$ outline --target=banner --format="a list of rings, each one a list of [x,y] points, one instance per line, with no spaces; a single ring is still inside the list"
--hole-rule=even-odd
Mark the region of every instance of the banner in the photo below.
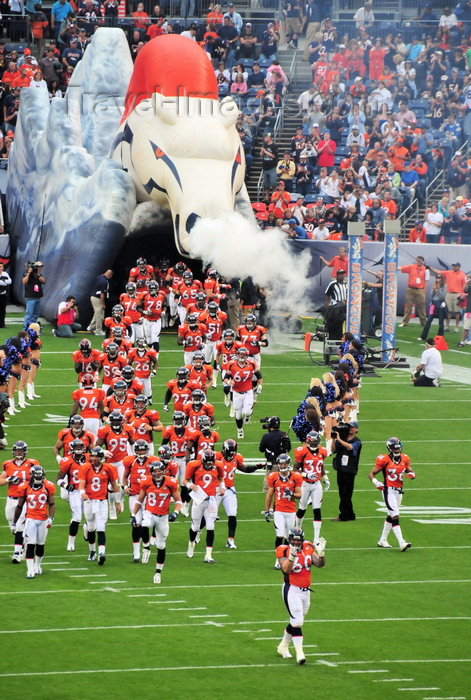
[[[397,292],[398,256],[399,246],[397,234],[385,233],[384,246],[384,269],[383,292],[382,325],[382,347],[384,351],[382,355],[382,360],[386,362],[393,359],[395,353],[387,350],[387,348],[395,348],[396,342],[396,314]]]
[[[362,256],[364,229],[364,224],[349,224],[348,231],[349,241],[348,262],[349,260],[348,275],[347,319],[346,322],[346,330],[354,335],[359,337],[361,333],[362,293],[362,266],[363,268]]]

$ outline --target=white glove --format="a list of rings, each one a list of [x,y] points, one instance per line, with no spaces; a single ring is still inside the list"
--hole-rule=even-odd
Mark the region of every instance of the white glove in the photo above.
[[[10,530],[13,535],[15,535],[17,531],[17,527],[15,523],[12,523],[10,527]]]
[[[164,412],[169,412],[169,407],[166,403],[163,407]]]
[[[151,379],[155,377],[156,375],[156,371],[154,370],[153,369],[150,373],[150,377]]]
[[[52,526],[53,520],[53,518],[52,517],[48,517],[46,521],[46,528],[48,529]]]
[[[321,537],[317,542],[315,545],[315,549],[316,553],[319,557],[324,557],[325,553],[326,542],[325,538]]]
[[[372,482],[378,490],[383,491],[384,491],[384,484],[377,479],[373,477]]]
[[[62,459],[63,458],[59,455],[57,455],[56,458],[57,463],[60,464]]]
[[[294,557],[295,558],[297,556],[298,552],[298,548],[294,545],[290,545],[290,556]]]
[[[260,384],[258,384],[256,390],[256,394],[261,394],[262,390],[262,385]]]
[[[324,476],[324,491],[326,492],[330,489],[331,483],[330,485],[330,481],[327,476]]]

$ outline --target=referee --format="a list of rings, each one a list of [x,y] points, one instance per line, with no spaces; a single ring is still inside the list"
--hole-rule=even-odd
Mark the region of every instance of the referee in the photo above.
[[[348,286],[345,280],[345,271],[338,269],[336,275],[336,279],[329,283],[325,292],[325,302],[326,306],[334,306],[340,303],[346,304],[348,293]]]

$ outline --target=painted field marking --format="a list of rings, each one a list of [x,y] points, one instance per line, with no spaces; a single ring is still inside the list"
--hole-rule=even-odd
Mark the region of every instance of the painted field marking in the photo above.
[[[389,671],[385,669],[373,669],[369,670],[349,670],[348,673],[352,674],[373,673],[388,673]]]
[[[410,688],[399,688],[396,690],[401,691],[423,691],[436,690],[440,690],[440,688],[438,687],[418,687],[414,688],[412,687]]]
[[[467,700],[465,696],[427,696],[422,699],[424,700]]]
[[[217,618],[228,617],[228,615],[226,614],[217,614],[213,615],[208,614],[204,615],[193,615],[188,617],[193,618],[206,618],[204,617]]]
[[[177,612],[196,610],[206,610],[207,608],[203,606],[204,607],[200,607],[178,608],[169,608],[169,611],[179,611]]]
[[[125,580],[116,580],[112,581],[108,581],[105,583],[110,584],[114,584],[127,583],[127,581]],[[96,581],[98,582],[92,581],[91,580],[90,585],[101,585],[104,583],[101,581]],[[98,576],[106,576],[106,574],[101,574]]]
[[[278,640],[280,639],[280,635],[272,637],[258,637],[254,638],[254,641],[267,641]]]
[[[318,659],[317,662],[318,664],[322,664],[331,667],[337,667],[337,664],[332,662],[327,661],[322,659]]]
[[[193,666],[157,667],[135,668],[109,669],[95,669],[56,671],[46,671],[15,673],[13,672],[0,674],[0,678],[11,677],[17,678],[22,677],[58,676],[69,675],[96,674],[106,673],[104,674],[124,673],[147,672],[169,672],[173,673],[176,671],[200,671],[236,669],[271,668],[281,668],[281,663],[271,663],[267,664],[250,664],[211,666]]]
[[[75,571],[80,571],[87,570],[87,567],[79,567],[75,568],[52,568],[51,571],[57,572],[68,571],[66,572]]]
[[[168,594],[164,593],[157,593],[153,594],[129,594],[126,596],[132,598],[151,597],[164,597]]]
[[[415,679],[409,678],[402,678],[398,679],[394,678],[391,679],[389,678],[385,679],[374,679],[373,682],[400,682],[411,682]]]
[[[71,575],[71,578],[78,578],[97,577],[105,577],[108,575],[106,574],[97,574],[76,575]]]
[[[234,633],[253,633],[253,631],[251,630],[230,630]],[[279,638],[278,636],[277,639]]]
[[[171,601],[167,600],[163,600],[161,601],[147,601],[149,605],[150,604],[176,604],[188,602],[184,600],[173,600]]]

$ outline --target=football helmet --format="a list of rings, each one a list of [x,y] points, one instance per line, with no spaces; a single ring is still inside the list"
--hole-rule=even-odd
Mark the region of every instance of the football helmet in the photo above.
[[[93,375],[89,373],[87,373],[83,375],[81,383],[83,388],[93,388],[95,383]]]
[[[312,451],[317,450],[319,446],[320,442],[320,436],[318,432],[313,430],[311,431],[310,431],[306,437],[306,446]]]
[[[185,414],[181,411],[175,411],[173,415],[173,419],[172,420],[174,427],[179,428],[183,428],[186,424],[186,418]]]
[[[236,337],[236,335],[233,329],[227,329],[223,331],[222,338],[224,342],[224,343],[230,347],[235,341]]]
[[[79,344],[79,349],[82,354],[86,357],[89,357],[92,347],[90,340],[86,339],[82,339]]]
[[[95,470],[99,471],[101,465],[105,460],[105,453],[101,446],[95,446],[90,449],[89,456],[90,462]]]
[[[138,338],[136,341],[136,346],[139,350],[143,350],[147,349],[147,342],[145,338]]]
[[[183,279],[185,283],[191,285],[193,281],[194,277],[192,272],[190,271],[192,270],[186,270],[183,274]]]
[[[132,366],[130,365],[126,365],[121,369],[121,374],[123,378],[126,382],[130,382],[133,380],[134,376],[134,370]]]
[[[150,280],[148,283],[148,290],[151,295],[154,296],[159,292],[159,284],[154,280]]]
[[[290,529],[289,528],[288,539],[288,544],[295,546],[299,551],[301,550],[304,542],[305,538],[303,530],[299,527],[295,527]]]
[[[256,326],[257,324],[257,320],[255,315],[253,314],[248,314],[245,318],[244,323],[245,327],[249,330],[253,330]]]
[[[136,283],[137,287],[137,289],[141,290],[146,287],[146,280],[141,278],[142,279],[138,279]]]
[[[176,377],[178,381],[178,382],[182,382],[182,383],[188,380],[189,375],[189,371],[185,366],[181,366],[183,367],[178,368],[176,373]]]
[[[122,317],[124,314],[124,308],[121,304],[117,304],[113,306],[112,311],[112,316],[116,318],[117,317]]]
[[[211,421],[209,417],[205,415],[203,415],[198,417],[198,426],[199,430],[203,432],[206,431],[210,431],[211,429]]]
[[[216,268],[209,268],[207,272],[207,277],[213,279],[217,279],[218,277],[218,272]]]
[[[168,464],[173,458],[173,453],[170,445],[166,444],[162,445],[158,448],[157,455],[164,465],[168,465]]]
[[[392,457],[394,462],[399,463],[401,458],[402,446],[402,442],[396,437],[392,437],[387,440],[386,445],[389,452]]]
[[[133,446],[134,452],[137,457],[147,457],[147,456],[149,452],[149,443],[142,439],[137,439]]]
[[[114,339],[117,340],[121,340],[123,337],[123,328],[119,326],[116,326],[112,328],[111,333]]]
[[[283,480],[287,479],[290,471],[291,461],[289,455],[282,453],[276,458],[276,462],[277,470]]]
[[[113,410],[109,416],[109,423],[113,430],[121,431],[124,423],[124,417],[122,413],[118,410]]]
[[[192,328],[196,327],[198,323],[198,315],[195,313],[190,313],[187,318],[186,321],[189,327]]]
[[[191,397],[191,401],[192,403],[195,407],[199,407],[205,403],[206,401],[206,396],[204,392],[200,389],[195,389],[192,393]]]
[[[122,379],[118,379],[115,383],[113,389],[114,394],[118,397],[122,397],[125,396],[127,390],[127,386],[126,382]]]
[[[177,274],[178,275],[182,276],[185,271],[187,268],[186,264],[184,262],[180,261],[178,262],[177,262],[174,268],[174,270]]]
[[[35,490],[37,490],[41,488],[46,475],[44,470],[42,466],[38,465],[33,465],[30,470],[30,478],[29,482],[31,487]]]
[[[201,368],[204,363],[204,358],[205,360],[203,353],[199,351],[198,351],[193,354],[193,365],[197,368]]]
[[[69,443],[70,450],[74,457],[79,457],[84,456],[85,452],[85,445],[83,441],[79,439],[74,439]]]
[[[211,469],[214,465],[216,457],[215,453],[212,449],[207,449],[202,452],[201,456],[201,460],[202,466],[206,469]]]
[[[164,475],[165,465],[159,460],[154,460],[149,466],[150,473],[154,482],[158,484],[162,482]]]
[[[168,271],[169,265],[169,260],[165,258],[163,258],[159,263],[159,268],[162,273],[164,273]]]
[[[230,460],[234,458],[234,457],[237,452],[237,443],[234,439],[229,439],[223,442],[222,451],[223,456],[226,460]]]
[[[84,428],[84,420],[79,414],[75,414],[69,419],[69,423],[71,431],[75,435],[81,434]]]
[[[206,294],[202,291],[201,291],[196,294],[195,299],[196,304],[200,309],[204,308],[207,299]]]
[[[143,257],[139,257],[136,262],[137,267],[142,271],[143,268],[145,270],[147,264],[147,260]]]
[[[126,293],[131,297],[135,296],[137,288],[136,284],[132,282],[130,282],[126,284],[125,289]]]
[[[12,449],[12,454],[14,459],[19,459],[23,460],[26,459],[28,451],[28,446],[26,442],[22,440],[18,440],[13,444]]]
[[[244,364],[245,365],[248,359],[249,353],[248,349],[246,347],[242,347],[238,349],[236,354],[238,363],[240,364]]]
[[[144,412],[146,408],[148,403],[148,398],[144,395],[143,394],[136,396],[134,399],[134,408],[139,411]]]
[[[216,317],[219,311],[219,305],[214,301],[210,301],[207,306],[207,309],[210,316]]]
[[[106,348],[106,352],[109,357],[111,357],[115,358],[117,355],[119,350],[118,346],[115,342],[110,342],[107,346]]]

